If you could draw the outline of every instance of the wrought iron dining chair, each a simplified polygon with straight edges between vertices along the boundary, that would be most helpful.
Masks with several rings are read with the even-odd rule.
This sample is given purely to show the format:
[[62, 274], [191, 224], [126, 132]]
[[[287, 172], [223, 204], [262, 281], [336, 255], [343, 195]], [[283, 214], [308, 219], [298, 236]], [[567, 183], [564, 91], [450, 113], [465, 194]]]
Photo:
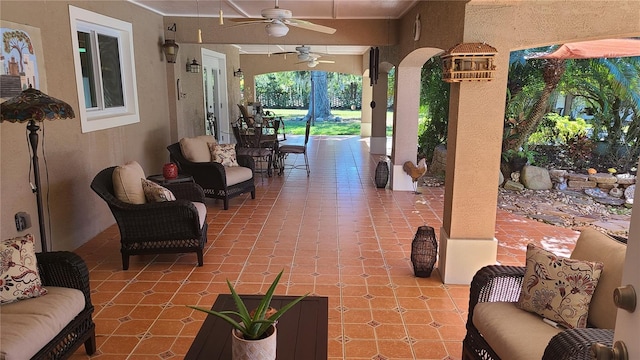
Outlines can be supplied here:
[[[285, 166], [285, 160], [290, 154], [298, 155], [303, 154], [305, 162], [305, 167], [308, 177], [310, 174], [310, 169], [307, 152], [307, 146], [310, 134], [310, 120], [307, 120], [305, 128], [305, 139], [303, 145], [280, 145], [278, 149], [278, 157], [280, 169], [280, 175], [284, 174]], [[297, 168], [301, 166], [293, 165], [289, 168]]]

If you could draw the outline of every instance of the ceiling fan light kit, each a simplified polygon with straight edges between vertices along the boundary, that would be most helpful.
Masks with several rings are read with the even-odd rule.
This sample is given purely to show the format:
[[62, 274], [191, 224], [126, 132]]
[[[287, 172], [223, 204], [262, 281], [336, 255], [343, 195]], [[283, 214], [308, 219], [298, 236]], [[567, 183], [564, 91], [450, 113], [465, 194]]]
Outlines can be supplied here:
[[282, 37], [288, 34], [289, 28], [281, 22], [279, 21], [274, 20], [274, 21], [266, 25], [265, 30], [269, 36], [274, 37]]

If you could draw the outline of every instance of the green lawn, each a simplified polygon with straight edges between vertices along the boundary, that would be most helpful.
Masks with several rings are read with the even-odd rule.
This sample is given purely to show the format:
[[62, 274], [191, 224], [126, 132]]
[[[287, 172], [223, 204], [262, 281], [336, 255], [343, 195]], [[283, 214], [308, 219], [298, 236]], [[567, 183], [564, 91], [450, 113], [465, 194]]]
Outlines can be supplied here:
[[[323, 122], [317, 122], [311, 127], [311, 135], [360, 135], [360, 130], [361, 110], [332, 110], [331, 114], [342, 119], [340, 122], [329, 121]], [[304, 135], [305, 129], [305, 122], [300, 120], [309, 112], [305, 109], [268, 109], [277, 116], [282, 116], [285, 126], [286, 134]], [[389, 120], [393, 119], [393, 112], [387, 112], [387, 135], [391, 136], [391, 124]]]

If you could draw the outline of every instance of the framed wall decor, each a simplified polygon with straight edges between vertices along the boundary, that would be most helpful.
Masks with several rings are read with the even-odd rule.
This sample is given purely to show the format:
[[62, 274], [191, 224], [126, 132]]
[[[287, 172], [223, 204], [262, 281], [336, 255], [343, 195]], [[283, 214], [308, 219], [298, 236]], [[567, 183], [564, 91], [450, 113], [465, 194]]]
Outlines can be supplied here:
[[46, 79], [44, 66], [38, 66], [44, 64], [42, 42], [40, 29], [32, 26], [14, 23], [2, 20], [0, 23], [0, 33], [2, 41], [2, 45], [0, 48], [0, 102], [18, 95], [30, 86], [41, 91], [46, 93]]

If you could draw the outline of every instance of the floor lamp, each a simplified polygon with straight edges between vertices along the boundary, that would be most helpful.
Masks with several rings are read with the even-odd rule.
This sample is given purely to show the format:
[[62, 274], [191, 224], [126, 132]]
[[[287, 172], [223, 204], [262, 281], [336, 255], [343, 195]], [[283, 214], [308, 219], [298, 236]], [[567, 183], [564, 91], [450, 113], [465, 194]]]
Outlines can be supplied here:
[[0, 123], [5, 121], [22, 123], [27, 122], [27, 126], [29, 142], [32, 150], [32, 164], [35, 184], [33, 191], [36, 196], [40, 236], [42, 252], [48, 252], [46, 236], [40, 182], [39, 163], [37, 153], [39, 138], [37, 131], [41, 128], [37, 123], [46, 120], [52, 120], [70, 118], [75, 118], [74, 112], [70, 105], [62, 101], [49, 96], [31, 87], [29, 87], [19, 95], [8, 100], [0, 104]]

